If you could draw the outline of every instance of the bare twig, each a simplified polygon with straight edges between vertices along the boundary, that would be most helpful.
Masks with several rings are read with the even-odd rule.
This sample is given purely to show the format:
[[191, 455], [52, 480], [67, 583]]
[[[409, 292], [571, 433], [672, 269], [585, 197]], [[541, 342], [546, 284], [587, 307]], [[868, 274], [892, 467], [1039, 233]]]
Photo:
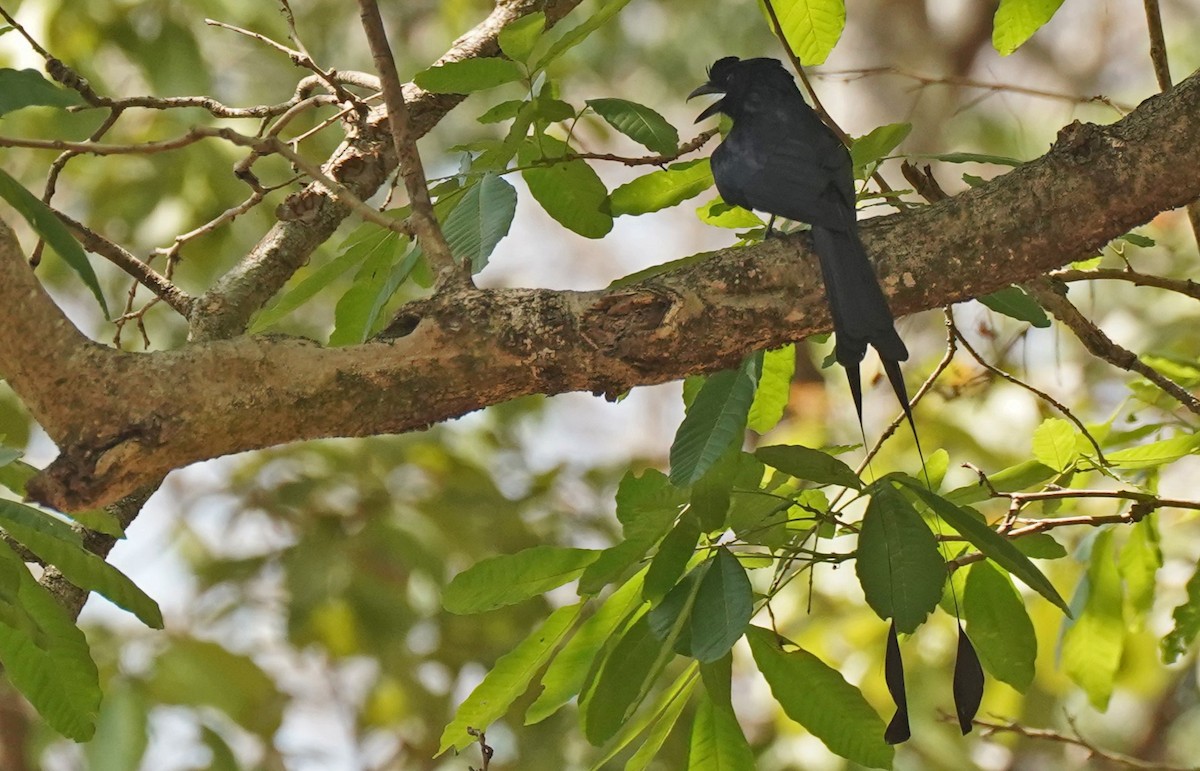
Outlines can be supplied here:
[[1026, 283], [1026, 287], [1039, 303], [1070, 329], [1090, 353], [1118, 367], [1141, 375], [1178, 401], [1191, 412], [1200, 415], [1200, 400], [1178, 385], [1141, 361], [1135, 353], [1115, 343], [1101, 330], [1084, 316], [1066, 297], [1065, 285], [1048, 278], [1042, 277]]
[[635, 157], [629, 157], [605, 153], [569, 153], [557, 159], [549, 159], [555, 161], [579, 159], [609, 161], [616, 162], [631, 167], [646, 165], [661, 165], [675, 161], [682, 156], [699, 149], [718, 133], [715, 128], [702, 132], [691, 140], [680, 145], [677, 151], [669, 154]]
[[1125, 281], [1136, 285], [1157, 288], [1175, 292], [1200, 300], [1200, 284], [1190, 279], [1175, 279], [1157, 275], [1142, 273], [1129, 269], [1110, 268], [1089, 270], [1069, 269], [1049, 273], [1050, 278], [1064, 283], [1091, 280], [1116, 280]]
[[437, 274], [439, 287], [450, 281], [471, 285], [469, 267], [459, 270], [434, 214], [422, 163], [414, 139], [410, 136], [408, 112], [403, 92], [377, 3], [373, 0], [359, 0], [361, 21], [381, 79], [391, 134], [401, 171], [412, 206], [412, 224], [426, 257]]
[[[1068, 719], [1073, 735], [1065, 734], [1054, 730], [1030, 728], [1012, 721], [1003, 723], [979, 719], [973, 720], [973, 724], [983, 729], [983, 737], [999, 733], [1009, 733], [1032, 739], [1074, 746], [1084, 749], [1092, 756], [1120, 766], [1139, 771], [1196, 771], [1200, 766], [1175, 766], [1142, 760], [1101, 748], [1081, 736], [1073, 719]], [[948, 722], [956, 721], [957, 717], [944, 714], [943, 719]]]
[[1149, 38], [1149, 52], [1158, 85], [1161, 91], [1165, 92], [1171, 90], [1172, 82], [1169, 66], [1160, 10], [1158, 0], [1144, 0], [1144, 6], [1147, 22]]

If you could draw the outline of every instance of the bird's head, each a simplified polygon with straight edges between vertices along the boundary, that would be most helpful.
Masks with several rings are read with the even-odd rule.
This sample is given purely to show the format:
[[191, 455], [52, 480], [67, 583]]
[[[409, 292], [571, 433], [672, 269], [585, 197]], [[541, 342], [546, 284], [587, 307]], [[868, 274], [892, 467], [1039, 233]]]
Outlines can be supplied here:
[[735, 119], [741, 114], [754, 86], [766, 86], [781, 81], [794, 91], [794, 82], [778, 60], [770, 58], [756, 58], [743, 60], [733, 56], [718, 59], [707, 71], [708, 81], [689, 94], [688, 99], [707, 94], [723, 94], [724, 96], [710, 105], [696, 118], [696, 123], [721, 112]]

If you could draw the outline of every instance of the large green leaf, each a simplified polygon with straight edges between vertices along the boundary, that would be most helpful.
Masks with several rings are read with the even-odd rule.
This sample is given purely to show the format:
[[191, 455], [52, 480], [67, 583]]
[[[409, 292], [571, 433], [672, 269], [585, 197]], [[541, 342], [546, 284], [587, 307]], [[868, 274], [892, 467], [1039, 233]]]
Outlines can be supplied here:
[[1121, 579], [1117, 568], [1112, 528], [1098, 532], [1092, 546], [1085, 583], [1080, 588], [1086, 595], [1082, 611], [1063, 635], [1060, 655], [1064, 672], [1086, 692], [1093, 707], [1102, 712], [1107, 708], [1121, 660], [1127, 629], [1123, 612], [1123, 593]]
[[610, 208], [613, 216], [645, 214], [667, 208], [698, 195], [711, 187], [713, 182], [709, 158], [674, 163], [667, 168], [651, 172], [618, 187], [612, 192]]
[[647, 681], [656, 675], [658, 667], [665, 663], [663, 654], [664, 643], [660, 641], [651, 629], [648, 616], [643, 615], [625, 633], [611, 651], [583, 708], [584, 733], [589, 742], [598, 746], [614, 736], [645, 695]]
[[577, 159], [526, 169], [522, 172], [522, 176], [532, 195], [549, 215], [563, 226], [583, 236], [590, 238], [601, 238], [611, 230], [613, 224], [609, 206], [607, 189], [594, 170], [584, 160]]
[[789, 344], [780, 348], [766, 351], [763, 357], [762, 370], [756, 392], [748, 414], [747, 427], [760, 434], [765, 433], [776, 426], [782, 417], [790, 398], [791, 390], [791, 381], [795, 370], [796, 356], [794, 344]]
[[7, 68], [0, 68], [0, 117], [8, 113], [30, 106], [42, 106], [65, 107], [83, 103], [81, 97], [75, 92], [61, 88], [45, 78], [41, 73], [33, 69], [18, 70]]
[[1164, 663], [1171, 664], [1175, 662], [1185, 653], [1200, 633], [1200, 563], [1186, 585], [1186, 599], [1173, 610], [1174, 625], [1170, 632], [1161, 640], [1161, 653]]
[[110, 315], [96, 275], [82, 248], [51, 209], [4, 171], [0, 169], [0, 197], [9, 203], [29, 224], [34, 231], [51, 246], [54, 250], [80, 278], [97, 300], [106, 318]]
[[545, 30], [546, 17], [544, 12], [538, 11], [517, 19], [505, 26], [498, 35], [498, 43], [505, 55], [516, 61], [525, 61], [532, 52], [539, 38]]
[[595, 561], [601, 551], [543, 545], [529, 548], [513, 554], [496, 556], [482, 561], [455, 576], [446, 588], [443, 597], [443, 605], [448, 611], [458, 614], [478, 613], [516, 603], [541, 594], [564, 584], [578, 577], [588, 565]]
[[842, 461], [825, 452], [800, 445], [772, 445], [756, 449], [754, 455], [764, 463], [795, 478], [819, 484], [832, 484], [857, 490], [862, 488], [862, 482], [856, 473]]
[[1140, 630], [1147, 615], [1153, 607], [1157, 582], [1157, 571], [1164, 565], [1155, 519], [1147, 517], [1128, 528], [1129, 536], [1120, 551], [1118, 562], [1120, 573], [1125, 585], [1129, 607], [1132, 612], [1131, 627]]
[[1200, 448], [1200, 434], [1185, 434], [1176, 437], [1105, 454], [1106, 459], [1113, 465], [1128, 470], [1145, 469], [1167, 464], [1189, 455], [1195, 454]]
[[662, 599], [681, 577], [689, 562], [695, 555], [701, 532], [694, 515], [690, 512], [683, 516], [661, 542], [658, 551], [650, 563], [646, 576], [644, 598], [652, 603]]
[[1012, 53], [1023, 44], [1042, 26], [1050, 20], [1061, 5], [1064, 0], [1001, 0], [994, 17], [992, 42], [994, 47], [1003, 57]]
[[977, 298], [981, 303], [992, 310], [1020, 321], [1028, 322], [1034, 327], [1047, 328], [1051, 325], [1051, 321], [1039, 304], [1021, 288], [1016, 286], [1011, 286]]
[[458, 708], [453, 719], [446, 727], [441, 736], [438, 755], [452, 747], [459, 751], [476, 740], [467, 732], [469, 728], [484, 729], [503, 716], [515, 700], [525, 692], [536, 675], [544, 666], [578, 618], [583, 606], [583, 602], [556, 609], [540, 627], [536, 629], [510, 652], [499, 659], [481, 682]]
[[590, 108], [608, 123], [623, 134], [653, 151], [662, 155], [674, 153], [680, 144], [677, 130], [661, 115], [649, 107], [623, 99], [613, 98], [599, 98], [586, 101]]
[[589, 771], [599, 771], [638, 736], [646, 732], [642, 744], [626, 763], [624, 771], [644, 771], [656, 758], [657, 754], [680, 718], [698, 679], [695, 675], [698, 664], [692, 661], [669, 686], [659, 691], [650, 705], [625, 722], [615, 736], [606, 743], [603, 751], [589, 768]]
[[[384, 306], [402, 280], [413, 267], [418, 250], [412, 249], [405, 256], [403, 250], [409, 240], [392, 231], [379, 228], [372, 236], [364, 240], [360, 247], [365, 253], [361, 267], [355, 277], [354, 283], [339, 300], [335, 308], [335, 325], [328, 340], [330, 347], [363, 343], [371, 333]], [[402, 275], [397, 275], [396, 266], [401, 266]]]
[[594, 14], [568, 30], [550, 45], [546, 51], [539, 56], [532, 69], [536, 71], [542, 69], [570, 49], [580, 43], [593, 32], [618, 13], [631, 0], [606, 0]]
[[1075, 428], [1073, 424], [1066, 420], [1058, 418], [1048, 418], [1034, 432], [1032, 442], [1033, 455], [1038, 461], [1059, 472], [1065, 471], [1073, 465], [1079, 456], [1076, 444]]
[[708, 377], [680, 426], [670, 449], [670, 481], [681, 488], [690, 485], [700, 478], [742, 434], [757, 385], [760, 357], [754, 354], [746, 358], [738, 369], [720, 372]]
[[665, 640], [676, 626], [680, 614], [687, 614], [676, 649], [702, 662], [712, 662], [725, 655], [744, 632], [753, 613], [753, 594], [746, 572], [737, 558], [724, 548], [720, 548], [707, 564], [697, 567], [688, 578], [677, 585], [651, 614], [650, 623], [657, 636]]
[[784, 651], [774, 631], [750, 625], [746, 635], [759, 670], [767, 681], [774, 697], [786, 714], [820, 740], [834, 753], [862, 765], [874, 768], [891, 768], [895, 750], [884, 741], [885, 725], [856, 687], [845, 681], [840, 673], [803, 649]]
[[985, 668], [993, 676], [1022, 692], [1026, 691], [1032, 682], [1037, 649], [1037, 639], [1024, 602], [1008, 576], [985, 560], [970, 566], [963, 593], [962, 609], [970, 637]]
[[895, 123], [877, 127], [865, 135], [854, 140], [850, 150], [853, 165], [856, 170], [865, 170], [868, 166], [877, 163], [890, 154], [910, 133], [913, 125], [909, 123]]
[[939, 602], [947, 575], [945, 565], [932, 533], [908, 501], [885, 479], [873, 486], [870, 502], [861, 524], [855, 565], [857, 574], [868, 603], [882, 619], [894, 619], [898, 631], [906, 634], [914, 632]]
[[[1023, 490], [1051, 479], [1059, 473], [1036, 460], [1031, 459], [1002, 470], [994, 474], [988, 474], [988, 480], [994, 489], [1000, 492], [1013, 492]], [[980, 481], [953, 490], [946, 494], [946, 499], [957, 505], [968, 505], [985, 500], [991, 497], [989, 489]]]
[[573, 697], [579, 694], [596, 657], [614, 632], [636, 610], [645, 603], [641, 597], [644, 573], [639, 573], [611, 594], [590, 617], [585, 620], [554, 657], [541, 679], [542, 690], [525, 715], [525, 725], [538, 723], [556, 712]]
[[928, 490], [915, 480], [898, 477], [911, 490], [918, 495], [931, 510], [989, 558], [1070, 615], [1068, 605], [1041, 571], [1009, 540], [995, 531], [984, 522], [949, 501]]
[[[6, 677], [25, 697], [52, 728], [67, 737], [79, 741], [88, 741], [94, 734], [101, 697], [98, 674], [83, 634], [53, 596], [37, 582], [9, 546], [0, 539], [0, 561], [9, 591], [0, 604], [6, 606], [0, 616], [0, 660]], [[16, 605], [9, 606], [9, 596]]]
[[146, 625], [156, 629], [162, 629], [163, 620], [156, 602], [135, 585], [130, 579], [106, 561], [83, 547], [73, 532], [69, 537], [62, 534], [61, 529], [33, 526], [30, 517], [39, 517], [49, 523], [49, 518], [37, 511], [9, 501], [0, 501], [0, 528], [47, 563], [56, 566], [68, 581], [81, 588], [101, 594], [117, 605], [133, 613]]
[[845, 24], [845, 8], [843, 0], [771, 0], [788, 44], [804, 66], [818, 65], [823, 63], [838, 41]]
[[516, 63], [507, 59], [495, 58], [473, 58], [460, 61], [450, 62], [432, 67], [416, 74], [413, 79], [417, 86], [436, 93], [463, 94], [492, 88], [503, 84], [520, 80], [524, 77], [524, 70]]
[[495, 247], [508, 232], [516, 211], [517, 193], [513, 186], [495, 174], [489, 173], [483, 176], [477, 184], [470, 186], [447, 218], [443, 226], [444, 234], [453, 254], [458, 260], [470, 262], [473, 273], [482, 270]]
[[706, 693], [700, 697], [693, 723], [688, 755], [688, 771], [754, 771], [756, 767], [754, 755], [731, 707], [715, 703]]

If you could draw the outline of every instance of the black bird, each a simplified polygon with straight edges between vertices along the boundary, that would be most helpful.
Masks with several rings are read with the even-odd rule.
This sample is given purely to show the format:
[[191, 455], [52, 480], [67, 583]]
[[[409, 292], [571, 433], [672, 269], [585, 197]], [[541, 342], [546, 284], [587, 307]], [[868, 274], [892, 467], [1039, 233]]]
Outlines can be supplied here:
[[896, 331], [892, 314], [858, 234], [852, 161], [846, 148], [805, 101], [791, 76], [776, 59], [723, 57], [708, 70], [709, 81], [689, 94], [688, 99], [705, 94], [724, 94], [697, 117], [697, 122], [721, 112], [732, 118], [732, 128], [712, 156], [711, 167], [716, 186], [725, 202], [780, 217], [810, 224], [813, 246], [819, 260], [835, 331], [835, 358], [845, 369], [861, 426], [862, 418], [862, 393], [859, 367], [869, 344], [875, 348], [915, 435], [915, 429], [899, 362], [908, 359], [908, 350]]

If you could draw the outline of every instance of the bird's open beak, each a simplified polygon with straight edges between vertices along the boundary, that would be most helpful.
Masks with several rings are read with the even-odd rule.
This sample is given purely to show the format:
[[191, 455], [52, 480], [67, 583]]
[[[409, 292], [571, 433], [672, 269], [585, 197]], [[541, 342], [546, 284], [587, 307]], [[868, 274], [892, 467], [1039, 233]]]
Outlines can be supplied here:
[[[688, 95], [687, 100], [703, 95], [716, 94], [723, 94], [725, 90], [710, 82], [702, 85], [697, 88]], [[707, 107], [695, 120], [696, 123], [720, 113], [723, 106], [723, 100], [717, 100]]]

